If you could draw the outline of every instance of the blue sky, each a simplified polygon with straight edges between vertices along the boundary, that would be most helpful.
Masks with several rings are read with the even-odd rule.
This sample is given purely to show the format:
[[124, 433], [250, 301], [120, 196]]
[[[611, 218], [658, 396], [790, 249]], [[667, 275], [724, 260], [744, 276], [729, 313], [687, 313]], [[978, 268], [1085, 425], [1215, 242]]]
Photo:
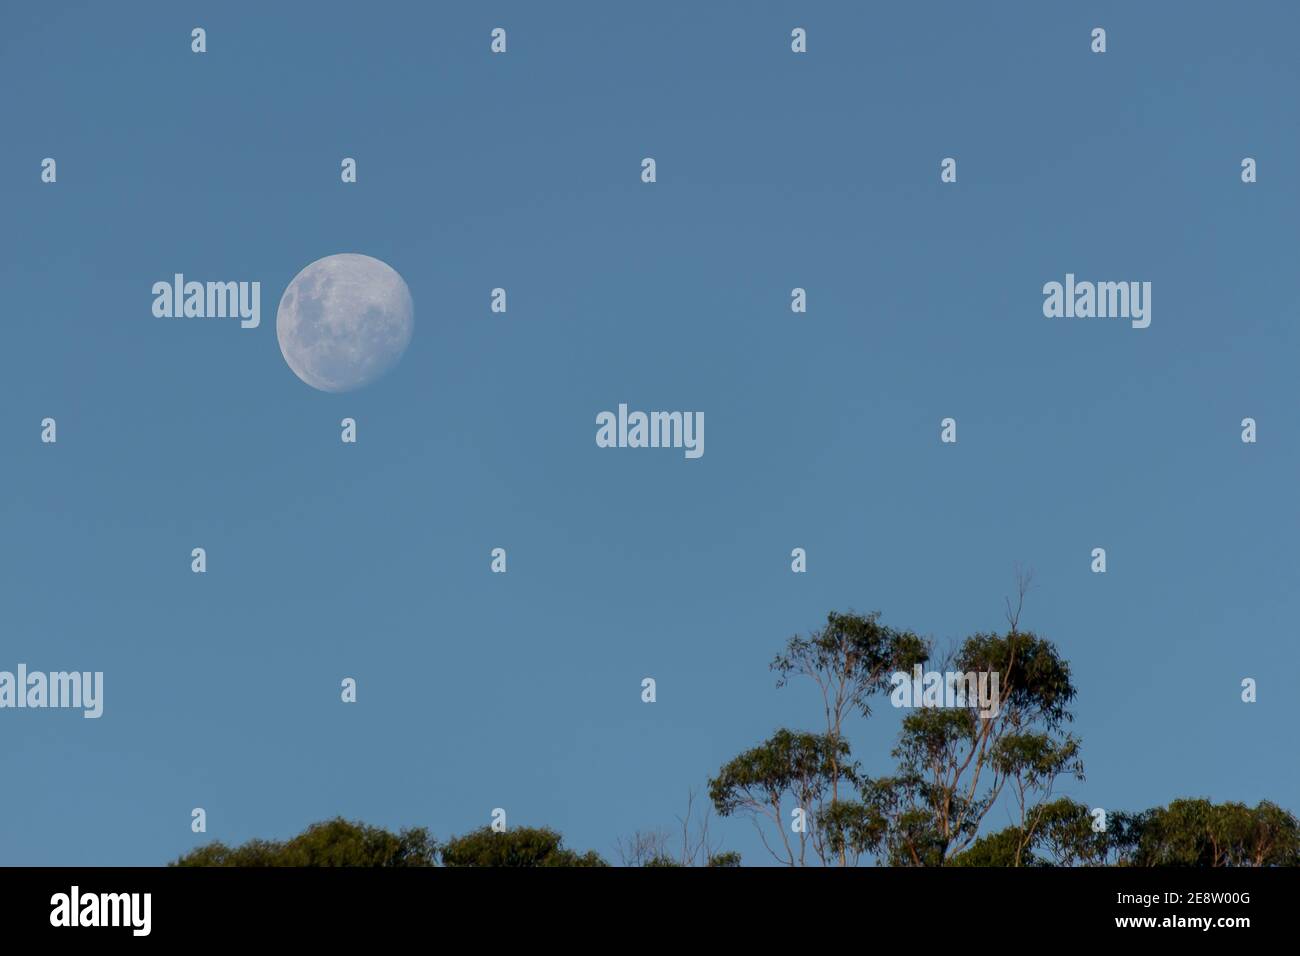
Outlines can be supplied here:
[[[1300, 806], [1295, 750], [1297, 637], [1297, 231], [1296, 8], [1291, 3], [659, 4], [424, 4], [107, 4], [8, 5], [1, 16], [0, 276], [9, 304], [0, 359], [0, 579], [5, 583], [0, 668], [104, 670], [104, 718], [65, 711], [0, 711], [0, 864], [161, 864], [205, 840], [284, 837], [336, 813], [386, 826], [425, 825], [443, 837], [488, 823], [493, 807], [613, 858], [617, 837], [668, 825], [720, 764], [783, 725], [816, 729], [821, 711], [810, 686], [776, 690], [766, 664], [787, 638], [851, 607], [946, 642], [1000, 626], [1017, 561], [1037, 573], [1023, 620], [1073, 663], [1087, 780], [1066, 790], [1091, 806], [1134, 810], [1186, 795]], [[402, 273], [415, 300], [415, 339], [398, 367], [369, 388], [340, 396], [313, 391], [290, 372], [275, 341], [274, 305], [303, 265], [338, 251], [374, 255]], [[262, 282], [262, 326], [153, 318], [151, 285], [173, 275]], [[706, 455], [596, 448], [594, 415], [618, 405], [705, 412]], [[1065, 277], [1153, 282], [1152, 325], [1043, 318], [1041, 287]], [[867, 772], [886, 773], [899, 713], [883, 705], [850, 738]], [[765, 861], [748, 822], [714, 822], [726, 847]], [[509, 573], [489, 573], [489, 550], [508, 548]], [[494, 26], [508, 29], [509, 53], [487, 52]], [[339, 703], [342, 677], [359, 680], [358, 704]], [[809, 54], [789, 52], [792, 27], [808, 29]], [[958, 159], [958, 183], [939, 183], [940, 159]], [[487, 309], [494, 286], [509, 290], [506, 316]], [[958, 444], [938, 442], [943, 417], [958, 419]], [[209, 573], [190, 573], [190, 549], [207, 548]], [[789, 312], [792, 287], [808, 289], [808, 314]], [[1108, 573], [1089, 573], [1091, 548], [1107, 548]], [[58, 444], [39, 443], [43, 417], [58, 419]], [[343, 416], [358, 420], [357, 445], [339, 443]], [[1108, 29], [1108, 53], [1088, 51], [1093, 26]], [[358, 159], [358, 183], [339, 182], [342, 157]], [[1242, 157], [1258, 159], [1259, 183], [1240, 182]], [[208, 833], [190, 833], [190, 808], [207, 809]], [[192, 27], [207, 28], [208, 53], [190, 53]], [[789, 571], [794, 546], [808, 549], [808, 574]], [[1238, 699], [1245, 676], [1259, 680], [1258, 704]], [[658, 183], [640, 183], [642, 157], [657, 159]], [[1244, 416], [1258, 420], [1258, 444], [1239, 441]], [[640, 702], [642, 677], [658, 680], [658, 703]], [[58, 183], [39, 182], [45, 156], [58, 160]]]

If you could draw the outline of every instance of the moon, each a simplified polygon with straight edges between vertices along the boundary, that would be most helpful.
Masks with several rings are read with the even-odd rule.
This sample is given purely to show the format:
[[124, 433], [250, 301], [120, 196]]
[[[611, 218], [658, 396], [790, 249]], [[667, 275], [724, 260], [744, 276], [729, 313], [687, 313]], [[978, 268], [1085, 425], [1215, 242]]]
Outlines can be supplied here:
[[320, 258], [302, 269], [288, 285], [277, 308], [276, 329], [280, 349], [291, 370], [307, 385], [325, 392], [346, 392], [366, 386], [384, 375], [399, 361], [411, 340], [414, 328], [413, 301], [404, 279], [386, 263], [363, 254], [343, 253]]

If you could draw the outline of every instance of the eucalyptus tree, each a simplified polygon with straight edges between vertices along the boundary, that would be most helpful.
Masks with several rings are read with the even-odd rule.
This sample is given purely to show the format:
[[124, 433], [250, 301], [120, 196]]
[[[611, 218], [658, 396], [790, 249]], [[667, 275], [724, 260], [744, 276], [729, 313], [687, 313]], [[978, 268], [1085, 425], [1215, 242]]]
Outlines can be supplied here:
[[929, 654], [929, 645], [913, 633], [881, 624], [878, 611], [864, 615], [851, 612], [828, 614], [826, 624], [805, 636], [793, 636], [770, 664], [780, 688], [799, 676], [814, 682], [821, 696], [824, 733], [812, 733], [781, 729], [763, 743], [728, 762], [710, 782], [710, 796], [718, 812], [724, 816], [739, 812], [749, 815], [758, 826], [764, 844], [776, 859], [791, 866], [810, 863], [809, 853], [819, 863], [847, 865], [863, 852], [867, 831], [879, 824], [861, 803], [848, 797], [857, 788], [858, 772], [846, 735], [846, 724], [853, 715], [870, 716], [870, 698], [887, 690], [892, 673], [910, 668]]

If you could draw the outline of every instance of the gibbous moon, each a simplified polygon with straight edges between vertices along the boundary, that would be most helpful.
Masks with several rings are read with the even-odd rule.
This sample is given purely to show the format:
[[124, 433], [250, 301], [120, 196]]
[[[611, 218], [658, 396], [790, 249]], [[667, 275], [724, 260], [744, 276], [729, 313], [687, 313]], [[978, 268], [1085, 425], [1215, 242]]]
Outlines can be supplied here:
[[414, 325], [412, 296], [402, 277], [383, 261], [364, 255], [347, 253], [328, 256], [305, 266], [289, 284], [279, 303], [276, 322], [277, 339], [286, 362], [302, 382], [325, 392], [344, 392], [360, 388], [380, 378], [398, 362], [412, 339]]

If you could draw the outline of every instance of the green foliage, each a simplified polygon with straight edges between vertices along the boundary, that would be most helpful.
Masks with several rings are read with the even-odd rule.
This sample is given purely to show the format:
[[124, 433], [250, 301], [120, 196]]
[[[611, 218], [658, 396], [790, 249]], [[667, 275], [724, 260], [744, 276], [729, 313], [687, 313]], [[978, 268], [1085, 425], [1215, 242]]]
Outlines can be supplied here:
[[[739, 755], [720, 769], [718, 776], [709, 780], [709, 794], [716, 811], [724, 817], [741, 810], [755, 818], [764, 817], [774, 826], [780, 837], [780, 851], [764, 840], [766, 847], [780, 861], [791, 866], [805, 863], [808, 849], [824, 859], [828, 846], [817, 823], [834, 781], [841, 780], [853, 781], [857, 769], [848, 765], [849, 749], [847, 742], [831, 734], [823, 735], [780, 729], [768, 741]], [[796, 834], [796, 846], [792, 845], [783, 810], [786, 803], [806, 810], [812, 818], [810, 827]]]
[[1121, 862], [1137, 866], [1186, 866], [1209, 867], [1247, 866], [1300, 866], [1300, 823], [1293, 814], [1266, 800], [1252, 808], [1240, 803], [1230, 802], [1217, 805], [1206, 799], [1178, 799], [1163, 808], [1151, 810], [1134, 818], [1130, 848]]
[[1127, 816], [1119, 813], [1110, 815], [1108, 831], [1094, 831], [1094, 821], [1089, 807], [1063, 797], [1037, 805], [1027, 814], [1028, 826], [1015, 825], [980, 837], [966, 850], [950, 859], [949, 866], [1050, 866], [1105, 865], [1109, 854], [1125, 840]]
[[838, 800], [827, 804], [818, 815], [817, 824], [825, 836], [832, 855], [844, 855], [856, 858], [864, 853], [877, 852], [884, 846], [889, 826], [889, 820], [879, 807], [864, 801]]
[[741, 854], [734, 851], [728, 851], [711, 856], [708, 860], [707, 867], [732, 868], [740, 867], [742, 864]]
[[1063, 797], [1037, 808], [1038, 829], [1035, 835], [1034, 848], [1040, 848], [1045, 862], [1049, 865], [1068, 866], [1091, 866], [1106, 865], [1112, 854], [1118, 855], [1131, 840], [1131, 816], [1118, 811], [1107, 815], [1107, 829], [1101, 832], [1094, 830], [1094, 818], [1088, 806]]
[[[769, 852], [788, 865], [805, 862], [809, 848], [824, 865], [835, 859], [844, 866], [880, 837], [862, 804], [848, 798], [858, 774], [845, 735], [845, 722], [854, 714], [870, 716], [869, 698], [887, 689], [893, 672], [907, 670], [928, 657], [929, 644], [914, 634], [881, 624], [879, 612], [866, 614], [830, 612], [823, 627], [805, 636], [793, 636], [771, 663], [779, 689], [797, 675], [815, 682], [822, 699], [825, 733], [820, 735], [782, 730], [766, 742], [725, 765], [709, 786], [715, 808], [724, 816], [742, 810], [758, 822], [761, 816], [780, 836], [779, 852], [763, 837]], [[782, 815], [783, 798], [808, 813], [807, 828], [798, 834], [796, 855]]]
[[[778, 860], [792, 866], [811, 862], [850, 864], [867, 854], [890, 866], [1300, 866], [1300, 819], [1268, 800], [1254, 806], [1186, 798], [1140, 813], [1107, 812], [1105, 830], [1094, 830], [1093, 810], [1067, 797], [1052, 798], [1053, 785], [1062, 775], [1083, 779], [1080, 741], [1064, 731], [1076, 693], [1069, 666], [1051, 642], [1018, 629], [1019, 611], [1009, 606], [1007, 634], [977, 633], [941, 662], [929, 662], [930, 644], [912, 633], [881, 625], [878, 614], [830, 613], [824, 628], [791, 640], [771, 664], [782, 687], [796, 674], [813, 680], [821, 692], [826, 733], [778, 729], [769, 739], [728, 761], [708, 783], [710, 801], [721, 816], [743, 813], [772, 825], [781, 842], [775, 848], [761, 826], [763, 843]], [[424, 828], [389, 831], [340, 818], [318, 823], [286, 842], [253, 839], [234, 849], [218, 841], [195, 849], [169, 865], [240, 867], [382, 867], [435, 866], [600, 867], [608, 865], [599, 855], [566, 849], [559, 833], [549, 828], [478, 829], [439, 846]], [[870, 714], [869, 698], [889, 687], [893, 673], [928, 663], [937, 670], [999, 675], [997, 712], [972, 699], [956, 706], [922, 707], [906, 713], [893, 755], [897, 763], [894, 775], [871, 779], [861, 772], [843, 732], [846, 716]], [[714, 852], [706, 817], [695, 822], [693, 790], [682, 825], [681, 856], [670, 855], [664, 831], [639, 832], [619, 850], [625, 864], [650, 867], [739, 867], [740, 854]], [[1000, 799], [1019, 811], [1017, 822], [989, 833], [983, 822]], [[797, 807], [808, 813], [806, 829], [792, 832], [788, 809]]]
[[[710, 867], [741, 867], [741, 855], [736, 852], [724, 852], [712, 856], [707, 859], [705, 866]], [[648, 868], [685, 868], [685, 864], [662, 853], [647, 860], [641, 866]]]
[[775, 807], [779, 815], [782, 794], [792, 793], [802, 807], [815, 801], [806, 798], [820, 795], [830, 777], [834, 759], [838, 758], [842, 774], [851, 772], [842, 767], [850, 751], [846, 742], [823, 735], [779, 729], [768, 741], [739, 755], [720, 769], [718, 776], [709, 781], [710, 797], [719, 814], [726, 816], [755, 802], [765, 807]]
[[579, 854], [562, 846], [562, 836], [550, 828], [513, 828], [497, 833], [488, 825], [463, 836], [451, 840], [441, 849], [443, 866], [454, 867], [600, 867], [608, 865], [594, 852]]
[[933, 814], [924, 807], [904, 805], [900, 802], [890, 818], [884, 850], [886, 863], [891, 866], [907, 867], [912, 866], [943, 866], [948, 843], [937, 828]]
[[[891, 674], [896, 671], [910, 671], [913, 665], [925, 660], [929, 652], [926, 642], [914, 634], [881, 624], [879, 611], [866, 614], [830, 612], [825, 626], [806, 637], [795, 636], [789, 640], [784, 651], [777, 655], [770, 667], [779, 674], [777, 686], [782, 687], [796, 674], [813, 678], [822, 690], [829, 710], [836, 711], [836, 695], [840, 703], [858, 710], [865, 716], [870, 716], [869, 697], [888, 688]], [[843, 717], [841, 710], [831, 717]]]
[[982, 859], [1009, 852], [1012, 863], [1029, 864], [1039, 821], [1038, 809], [1050, 793], [1056, 778], [1064, 774], [1083, 777], [1078, 740], [1060, 729], [1072, 717], [1067, 707], [1076, 695], [1069, 668], [1052, 643], [1013, 627], [1006, 635], [976, 634], [966, 639], [954, 655], [935, 669], [999, 675], [997, 712], [983, 713], [975, 700], [965, 706], [920, 708], [906, 715], [894, 754], [899, 772], [888, 783], [890, 794], [875, 793], [876, 802], [887, 807], [892, 823], [888, 841], [890, 862], [914, 865], [942, 865], [975, 848], [984, 819], [1008, 786], [1020, 814], [1018, 826], [996, 837], [986, 837], [976, 856]]
[[975, 867], [1005, 867], [1047, 865], [1030, 852], [1023, 851], [1024, 834], [1018, 826], [1008, 828], [980, 837], [966, 850], [956, 855], [947, 864], [952, 866]]
[[309, 826], [304, 832], [286, 842], [255, 839], [233, 849], [218, 841], [202, 846], [174, 861], [173, 866], [190, 867], [416, 867], [435, 865], [438, 846], [425, 828], [404, 829], [398, 835], [380, 828], [338, 818]]
[[[1253, 809], [1240, 803], [1215, 804], [1206, 799], [1178, 799], [1166, 806], [1134, 814], [1119, 812], [1108, 814], [1106, 831], [1094, 832], [1090, 809], [1065, 797], [1039, 807], [1040, 823], [1030, 838], [1016, 826], [980, 838], [966, 851], [951, 859], [952, 865], [977, 866], [1058, 865], [1184, 866], [1189, 867], [1267, 866], [1300, 866], [1300, 822], [1289, 812], [1266, 800]], [[1030, 849], [1016, 862], [1016, 846], [1026, 843]]]
[[1001, 705], [1003, 710], [1010, 709], [1053, 730], [1072, 718], [1067, 708], [1076, 695], [1068, 663], [1060, 656], [1054, 644], [1029, 632], [1013, 630], [1004, 635], [977, 634], [967, 638], [955, 658], [956, 671], [996, 672], [1001, 675]]
[[1080, 745], [1077, 739], [1069, 735], [1057, 740], [1045, 733], [1009, 733], [998, 740], [991, 753], [991, 765], [1006, 778], [1021, 774], [1027, 785], [1037, 789], [1064, 773], [1082, 774], [1082, 764], [1079, 758]]
[[582, 854], [563, 848], [561, 835], [551, 829], [517, 828], [498, 833], [487, 826], [450, 841], [440, 848], [424, 828], [403, 829], [398, 835], [383, 829], [340, 819], [310, 825], [304, 832], [286, 842], [254, 839], [234, 849], [217, 841], [198, 848], [174, 862], [172, 866], [275, 867], [424, 867], [436, 865], [440, 854], [444, 866], [607, 866], [595, 852]]

